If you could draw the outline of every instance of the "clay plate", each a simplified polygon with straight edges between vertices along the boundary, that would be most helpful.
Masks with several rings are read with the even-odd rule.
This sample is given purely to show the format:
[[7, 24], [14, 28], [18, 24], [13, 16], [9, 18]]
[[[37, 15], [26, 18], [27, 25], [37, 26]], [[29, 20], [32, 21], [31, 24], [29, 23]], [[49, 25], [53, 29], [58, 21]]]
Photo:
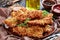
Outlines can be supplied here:
[[[41, 39], [44, 38], [45, 38], [54, 33], [55, 33], [55, 32], [57, 29], [57, 23], [55, 21], [52, 26], [52, 31], [48, 33], [44, 34], [43, 38], [42, 36]], [[7, 32], [16, 36], [21, 37], [21, 36], [16, 33], [13, 33], [10, 27], [9, 29], [8, 27], [5, 23], [4, 26], [4, 27], [7, 31]], [[34, 37], [29, 37], [32, 38]], [[26, 37], [28, 37], [27, 35]], [[39, 37], [38, 39], [40, 39]]]

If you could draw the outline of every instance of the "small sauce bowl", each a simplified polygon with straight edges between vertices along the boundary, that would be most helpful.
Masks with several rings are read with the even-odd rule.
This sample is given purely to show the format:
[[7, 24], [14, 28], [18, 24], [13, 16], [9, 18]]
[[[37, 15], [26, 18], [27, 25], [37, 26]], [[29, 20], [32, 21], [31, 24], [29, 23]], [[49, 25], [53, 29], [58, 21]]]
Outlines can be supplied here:
[[44, 8], [48, 10], [48, 9], [52, 9], [50, 8], [57, 2], [50, 0], [44, 0], [42, 3], [42, 4], [44, 7]]
[[56, 15], [60, 15], [60, 4], [56, 4], [52, 6], [52, 12]]

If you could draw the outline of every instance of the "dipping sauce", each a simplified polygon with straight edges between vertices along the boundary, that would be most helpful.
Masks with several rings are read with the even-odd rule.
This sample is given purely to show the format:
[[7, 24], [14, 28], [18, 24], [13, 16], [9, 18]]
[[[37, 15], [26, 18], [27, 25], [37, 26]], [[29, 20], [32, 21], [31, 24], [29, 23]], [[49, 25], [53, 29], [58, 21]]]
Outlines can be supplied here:
[[51, 8], [55, 3], [56, 5], [56, 2], [51, 0], [46, 0], [42, 2], [43, 5], [45, 9], [50, 10], [48, 9], [52, 9]]
[[44, 3], [49, 6], [51, 6], [55, 4], [55, 2], [53, 1], [45, 1]]
[[60, 13], [60, 5], [56, 5], [55, 7], [54, 5], [53, 11], [57, 13]]

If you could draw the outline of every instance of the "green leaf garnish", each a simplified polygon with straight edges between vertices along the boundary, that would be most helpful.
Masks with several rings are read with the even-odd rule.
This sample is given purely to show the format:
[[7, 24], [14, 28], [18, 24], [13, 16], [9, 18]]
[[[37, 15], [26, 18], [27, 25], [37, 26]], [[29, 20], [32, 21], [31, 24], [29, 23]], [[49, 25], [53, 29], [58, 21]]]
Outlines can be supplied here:
[[43, 16], [49, 15], [48, 14], [49, 12], [45, 10], [41, 11], [43, 12]]
[[17, 25], [23, 27], [27, 26], [27, 22], [30, 21], [30, 18], [28, 18], [22, 23]]
[[26, 26], [24, 23], [18, 24], [19, 28], [21, 25], [21, 27]]
[[30, 18], [28, 18], [24, 21], [24, 25], [25, 23], [26, 25], [29, 20], [30, 22]]

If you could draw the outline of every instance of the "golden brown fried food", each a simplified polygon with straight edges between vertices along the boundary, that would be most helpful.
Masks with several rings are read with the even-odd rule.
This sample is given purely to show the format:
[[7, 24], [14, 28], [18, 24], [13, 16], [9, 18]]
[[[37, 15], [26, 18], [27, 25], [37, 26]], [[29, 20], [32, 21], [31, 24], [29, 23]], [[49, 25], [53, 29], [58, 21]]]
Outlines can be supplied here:
[[38, 26], [33, 26], [27, 29], [27, 36], [29, 36], [32, 37], [30, 36], [41, 38], [43, 35], [43, 28], [42, 28]]
[[27, 15], [25, 14], [18, 14], [20, 15], [16, 16], [17, 20], [22, 21], [26, 20], [27, 19]]
[[18, 16], [20, 14], [24, 14], [24, 12], [20, 10], [19, 11], [15, 11], [11, 12], [11, 16], [14, 17]]
[[42, 11], [38, 10], [34, 11], [30, 11], [24, 14], [18, 14], [16, 17], [18, 20], [23, 21], [27, 19], [27, 18], [34, 19], [38, 19], [42, 18]]
[[27, 8], [21, 7], [16, 7], [12, 8], [13, 12], [12, 10], [11, 16], [14, 17], [20, 14], [24, 14], [28, 12], [30, 10], [25, 9]]
[[14, 32], [21, 36], [22, 34], [22, 36], [26, 36], [26, 28], [24, 27], [15, 27], [14, 29], [13, 27], [13, 32]]
[[52, 19], [43, 19], [41, 20], [36, 20], [28, 21], [28, 24], [35, 25], [43, 25], [52, 24], [53, 23]]
[[43, 18], [45, 19], [52, 19], [53, 15], [54, 14], [50, 13], [48, 15]]
[[39, 19], [43, 17], [42, 15], [42, 11], [40, 10], [33, 10], [35, 11], [30, 11], [27, 13], [27, 17], [33, 19], [38, 19], [39, 17]]
[[52, 31], [52, 27], [49, 25], [47, 25], [43, 28], [44, 32], [48, 32], [48, 33]]
[[51, 24], [53, 23], [52, 16], [52, 14], [48, 14], [48, 16], [42, 19], [38, 20], [36, 20], [28, 21], [28, 24], [36, 25], [40, 25]]
[[[39, 19], [43, 17], [42, 12], [43, 11], [39, 10], [30, 11], [23, 7], [15, 7], [14, 9], [13, 7], [13, 12], [11, 14], [12, 17], [16, 17], [18, 20], [23, 21], [27, 19], [28, 18], [34, 19], [38, 19], [39, 17]], [[18, 8], [19, 8], [19, 9], [18, 10]]]
[[[25, 9], [27, 8], [21, 7], [17, 7], [13, 8], [13, 11], [11, 13], [11, 17], [6, 19], [4, 22], [6, 24], [13, 29], [10, 30], [14, 29], [13, 30], [13, 33], [17, 33], [19, 35], [24, 36], [35, 37], [40, 38], [44, 36], [42, 35], [46, 35], [43, 33], [47, 32], [45, 33], [50, 33], [52, 30], [51, 26], [48, 24], [53, 24], [53, 22], [52, 18], [53, 14], [50, 14], [52, 13], [45, 15], [47, 16], [44, 16], [42, 11], [40, 10], [36, 10], [32, 11]], [[43, 27], [42, 28], [42, 26], [43, 26]]]
[[10, 17], [3, 22], [6, 24], [10, 27], [15, 27], [17, 25], [17, 21], [15, 17]]
[[33, 25], [32, 27], [27, 27], [29, 28], [23, 27], [17, 27], [13, 28], [13, 32], [17, 32], [19, 35], [32, 37], [36, 37], [41, 38], [43, 35], [43, 29], [42, 28], [38, 26], [34, 26], [34, 27], [33, 29]]

